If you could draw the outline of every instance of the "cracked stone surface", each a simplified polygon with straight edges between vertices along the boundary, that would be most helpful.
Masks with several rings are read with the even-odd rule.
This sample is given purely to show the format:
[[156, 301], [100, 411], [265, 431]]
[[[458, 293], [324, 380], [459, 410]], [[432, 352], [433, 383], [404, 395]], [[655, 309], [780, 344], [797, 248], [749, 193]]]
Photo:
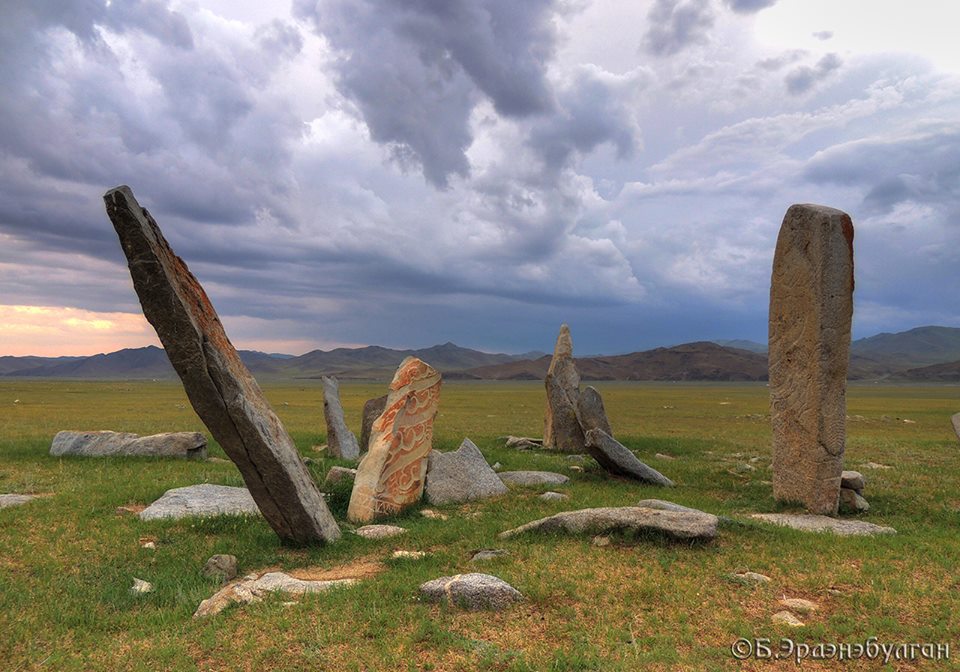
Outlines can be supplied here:
[[492, 575], [479, 573], [470, 573], [461, 575], [442, 577], [425, 583], [420, 586], [420, 594], [425, 601], [443, 603], [468, 610], [502, 610], [524, 599], [522, 594], [509, 584], [501, 579]]

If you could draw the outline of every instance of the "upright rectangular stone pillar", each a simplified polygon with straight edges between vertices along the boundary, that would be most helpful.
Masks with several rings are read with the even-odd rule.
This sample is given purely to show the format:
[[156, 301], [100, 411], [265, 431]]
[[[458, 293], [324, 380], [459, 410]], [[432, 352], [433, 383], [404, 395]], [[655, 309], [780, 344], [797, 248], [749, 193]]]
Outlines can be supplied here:
[[290, 438], [231, 343], [203, 288], [181, 259], [175, 255], [151, 215], [139, 205], [129, 187], [123, 186], [108, 191], [104, 196], [107, 213], [119, 237], [145, 317], [155, 329], [197, 415], [238, 468], [249, 491], [266, 520], [282, 540], [296, 543], [331, 542], [340, 537], [340, 530]]
[[823, 206], [806, 204], [790, 206], [784, 218], [777, 242], [772, 274], [769, 315], [769, 378], [773, 444], [773, 489], [776, 500], [803, 504], [811, 513], [833, 515], [837, 514], [845, 439], [845, 396], [853, 302], [853, 224], [846, 213]]

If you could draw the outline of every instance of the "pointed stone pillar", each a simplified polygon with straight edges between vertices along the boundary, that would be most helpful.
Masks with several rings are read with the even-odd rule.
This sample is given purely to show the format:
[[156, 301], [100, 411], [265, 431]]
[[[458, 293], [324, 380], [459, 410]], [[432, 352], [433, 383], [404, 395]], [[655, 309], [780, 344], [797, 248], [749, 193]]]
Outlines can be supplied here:
[[579, 390], [580, 378], [573, 356], [572, 340], [568, 326], [563, 324], [558, 335], [552, 360], [545, 378], [545, 384], [547, 400], [545, 412], [544, 447], [568, 453], [585, 453], [585, 443], [584, 432], [578, 417]]
[[785, 215], [777, 242], [772, 273], [769, 318], [769, 378], [773, 444], [773, 494], [778, 501], [801, 503], [812, 513], [832, 515], [837, 514], [845, 441], [845, 394], [851, 332], [854, 281], [853, 272], [853, 226], [849, 215], [826, 206], [793, 204]]
[[151, 215], [139, 205], [129, 187], [123, 186], [108, 191], [104, 197], [107, 213], [119, 237], [145, 317], [153, 325], [197, 415], [237, 467], [263, 516], [282, 540], [295, 543], [332, 542], [341, 537], [339, 529], [293, 443], [230, 342], [219, 319], [203, 288], [181, 259], [174, 254]]

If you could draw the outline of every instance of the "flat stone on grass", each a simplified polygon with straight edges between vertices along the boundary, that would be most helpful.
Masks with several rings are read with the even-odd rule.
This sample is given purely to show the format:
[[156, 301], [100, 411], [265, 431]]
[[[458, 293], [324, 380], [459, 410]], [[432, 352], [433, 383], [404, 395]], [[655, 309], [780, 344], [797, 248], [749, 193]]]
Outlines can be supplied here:
[[772, 623], [783, 624], [792, 627], [803, 627], [805, 624], [789, 611], [784, 610], [774, 614], [771, 618]]
[[500, 534], [499, 538], [508, 538], [528, 532], [535, 532], [595, 535], [613, 532], [655, 532], [677, 540], [688, 540], [707, 541], [716, 537], [718, 517], [701, 512], [684, 512], [659, 510], [642, 507], [602, 507], [562, 513], [534, 521]]
[[391, 525], [375, 524], [359, 527], [353, 532], [362, 538], [374, 540], [383, 539], [398, 536], [407, 532], [405, 528]]
[[892, 527], [882, 526], [859, 520], [839, 519], [821, 515], [811, 514], [752, 514], [751, 518], [765, 522], [809, 532], [832, 532], [840, 536], [872, 536], [882, 534], [895, 534], [896, 530]]
[[491, 610], [500, 611], [524, 599], [522, 594], [506, 582], [495, 576], [479, 573], [470, 573], [461, 575], [442, 577], [425, 583], [420, 586], [420, 594], [426, 602], [442, 603], [468, 610]]
[[498, 473], [499, 478], [507, 485], [528, 486], [551, 485], [561, 485], [569, 482], [569, 477], [554, 472], [538, 471], [507, 471]]
[[141, 520], [176, 519], [191, 517], [206, 517], [228, 515], [260, 515], [260, 511], [249, 492], [246, 488], [211, 484], [202, 484], [171, 489], [139, 514]]
[[22, 505], [36, 498], [34, 495], [16, 494], [0, 494], [0, 509]]

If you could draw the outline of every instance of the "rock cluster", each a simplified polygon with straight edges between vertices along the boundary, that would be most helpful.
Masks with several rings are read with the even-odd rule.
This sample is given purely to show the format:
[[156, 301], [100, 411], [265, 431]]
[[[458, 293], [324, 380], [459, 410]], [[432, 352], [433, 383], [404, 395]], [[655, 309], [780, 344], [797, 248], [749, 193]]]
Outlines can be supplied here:
[[673, 482], [639, 460], [631, 451], [615, 440], [600, 394], [594, 387], [588, 386], [580, 391], [580, 378], [573, 356], [573, 349], [569, 326], [563, 324], [557, 339], [553, 356], [545, 380], [547, 397], [543, 446], [571, 454], [588, 453], [605, 469], [610, 473], [655, 485], [672, 486]]
[[136, 434], [110, 431], [60, 431], [55, 435], [49, 452], [51, 456], [74, 456], [97, 457], [122, 456], [170, 457], [197, 459], [205, 459], [207, 443], [205, 436], [198, 432], [184, 432], [164, 433], [142, 437]]
[[773, 432], [773, 489], [776, 500], [803, 504], [812, 514], [837, 514], [845, 440], [845, 395], [853, 303], [853, 225], [848, 214], [831, 208], [810, 204], [790, 206], [784, 218], [776, 245], [771, 282], [769, 318], [769, 378], [771, 417]]
[[844, 511], [858, 513], [867, 511], [870, 507], [867, 501], [863, 496], [863, 491], [866, 481], [864, 477], [860, 472], [844, 470], [841, 475], [840, 502], [840, 509]]

